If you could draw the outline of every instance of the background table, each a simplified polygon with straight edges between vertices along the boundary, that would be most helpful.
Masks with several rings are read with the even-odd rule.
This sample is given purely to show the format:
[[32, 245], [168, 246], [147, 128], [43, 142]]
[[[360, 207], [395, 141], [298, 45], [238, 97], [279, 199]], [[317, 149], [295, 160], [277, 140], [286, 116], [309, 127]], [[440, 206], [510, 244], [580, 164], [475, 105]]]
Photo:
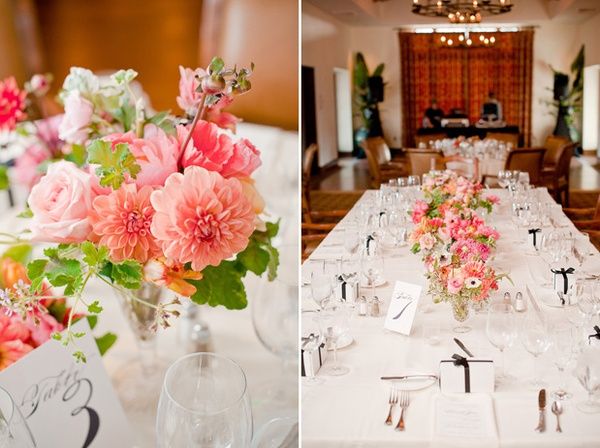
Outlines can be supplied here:
[[[253, 407], [255, 430], [275, 415], [297, 416], [297, 403], [292, 403], [284, 409], [270, 408], [261, 395], [261, 387], [282, 378], [281, 362], [262, 345], [255, 334], [250, 311], [253, 299], [256, 295], [260, 280], [250, 273], [245, 282], [248, 294], [249, 308], [239, 311], [231, 311], [221, 307], [213, 308], [206, 306], [200, 307], [202, 318], [209, 324], [215, 352], [228, 357], [239, 363], [246, 375]], [[238, 135], [248, 138], [260, 150], [263, 163], [254, 176], [259, 190], [264, 196], [271, 220], [281, 219], [280, 235], [277, 239], [277, 244], [298, 244], [299, 201], [298, 196], [298, 134], [276, 128], [243, 123], [238, 126]], [[98, 335], [108, 331], [118, 334], [119, 340], [102, 359], [111, 378], [129, 368], [130, 363], [136, 359], [137, 353], [136, 341], [121, 311], [116, 297], [111, 289], [99, 281], [89, 283], [88, 296], [99, 298], [104, 309], [94, 333]], [[137, 447], [144, 448], [155, 446], [155, 427], [156, 405], [148, 407], [133, 406], [124, 409], [137, 439]], [[172, 328], [158, 331], [158, 354], [165, 367], [184, 354], [177, 336], [181, 321], [174, 318]], [[26, 226], [28, 221], [16, 218], [17, 210], [7, 211], [7, 196], [2, 194], [0, 205], [4, 211], [0, 217], [0, 230], [13, 232]], [[287, 371], [287, 379], [293, 394], [297, 396], [297, 366]], [[17, 203], [24, 204], [27, 193], [18, 187], [15, 191]], [[37, 247], [35, 251], [41, 253], [41, 248]]]
[[[382, 448], [400, 445], [414, 447], [441, 446], [431, 440], [433, 420], [432, 399], [439, 391], [437, 385], [411, 394], [410, 406], [405, 413], [406, 431], [401, 433], [383, 424], [389, 408], [387, 404], [391, 383], [379, 380], [382, 375], [400, 375], [409, 371], [437, 374], [440, 359], [449, 359], [453, 353], [462, 353], [451, 339], [457, 336], [478, 356], [501, 362], [500, 353], [489, 343], [485, 334], [485, 314], [474, 315], [470, 320], [471, 332], [459, 335], [452, 332], [455, 323], [448, 303], [434, 304], [426, 292], [426, 281], [420, 256], [411, 254], [408, 247], [393, 250], [385, 256], [384, 276], [388, 283], [376, 289], [376, 295], [383, 299], [382, 316], [377, 318], [353, 316], [349, 322], [354, 343], [338, 351], [339, 362], [351, 368], [350, 374], [338, 377], [323, 377], [324, 383], [316, 385], [301, 384], [303, 447], [373, 447]], [[600, 446], [600, 414], [583, 414], [576, 409], [575, 404], [585, 399], [586, 393], [573, 376], [569, 375], [567, 387], [574, 397], [564, 403], [564, 413], [561, 417], [562, 434], [554, 433], [555, 417], [546, 407], [547, 431], [541, 435], [533, 431], [538, 422], [537, 391], [525, 384], [533, 375], [533, 358], [517, 340], [506, 352], [507, 373], [515, 377], [514, 381], [498, 387], [493, 395], [499, 447], [595, 447]], [[502, 205], [491, 217], [491, 224], [496, 226], [501, 234], [493, 264], [502, 272], [510, 274], [515, 286], [504, 280], [491, 300], [500, 300], [504, 291], [522, 291], [526, 298], [525, 285], [533, 286], [529, 265], [541, 262], [536, 256], [526, 255], [518, 233], [510, 221], [510, 203], [504, 191], [494, 190], [502, 199]], [[419, 284], [424, 287], [410, 337], [383, 329], [385, 315], [396, 279]], [[344, 252], [343, 246], [335, 246], [344, 238], [340, 230], [355, 217], [360, 204], [371, 199], [374, 193], [368, 190], [348, 215], [322, 243], [305, 263], [303, 269], [314, 259], [340, 257]], [[550, 395], [558, 384], [558, 373], [547, 353], [540, 358], [540, 367]], [[441, 344], [429, 346], [423, 337], [423, 328], [439, 324]], [[560, 318], [562, 310], [544, 305], [538, 296], [538, 302], [547, 318]], [[314, 308], [310, 295], [310, 288], [303, 287], [303, 308]], [[596, 254], [583, 264], [585, 268], [600, 262], [600, 254], [590, 245], [589, 252]], [[571, 224], [563, 214], [565, 226]], [[547, 202], [552, 199], [544, 192]], [[368, 289], [362, 292], [369, 297]]]

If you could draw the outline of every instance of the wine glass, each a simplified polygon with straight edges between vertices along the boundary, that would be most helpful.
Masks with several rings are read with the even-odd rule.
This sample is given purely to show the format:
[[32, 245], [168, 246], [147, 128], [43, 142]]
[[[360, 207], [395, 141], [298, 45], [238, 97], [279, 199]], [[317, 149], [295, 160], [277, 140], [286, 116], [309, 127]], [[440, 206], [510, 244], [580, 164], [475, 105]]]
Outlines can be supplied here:
[[391, 236], [392, 240], [394, 246], [405, 246], [406, 244], [407, 229], [406, 226], [406, 220], [404, 216], [399, 210], [394, 210], [389, 213], [387, 224], [387, 233]]
[[585, 278], [578, 278], [575, 283], [575, 296], [577, 307], [585, 317], [585, 324], [588, 324], [600, 310], [600, 297], [597, 296], [600, 294], [600, 288], [598, 284], [598, 281], [593, 279], [583, 277]]
[[506, 379], [505, 370], [505, 349], [513, 345], [515, 337], [515, 322], [513, 310], [511, 305], [506, 303], [494, 303], [489, 306], [486, 325], [486, 334], [491, 344], [501, 352], [502, 362], [502, 366], [498, 380]]
[[334, 302], [329, 304], [326, 308], [321, 311], [320, 315], [322, 328], [327, 342], [327, 346], [333, 348], [333, 365], [322, 367], [322, 371], [324, 375], [338, 376], [344, 375], [349, 372], [349, 368], [338, 363], [337, 352], [338, 344], [341, 337], [346, 334], [348, 330], [346, 309], [341, 302]]
[[574, 349], [574, 328], [567, 322], [562, 321], [553, 323], [550, 339], [551, 344], [550, 351], [554, 365], [557, 367], [560, 377], [559, 387], [554, 393], [555, 398], [561, 400], [567, 399], [572, 396], [566, 389], [566, 379], [565, 370], [573, 355]]
[[159, 402], [156, 422], [157, 448], [182, 448], [192, 446], [206, 448], [245, 448], [251, 445], [253, 428], [252, 413], [247, 388], [246, 376], [240, 366], [228, 358], [212, 353], [195, 353], [183, 357], [173, 363], [166, 372]]
[[420, 176], [416, 175], [411, 175], [409, 176], [408, 177], [408, 186], [411, 187], [418, 187], [421, 185], [421, 181]]
[[359, 238], [359, 234], [358, 229], [356, 225], [349, 225], [343, 229], [344, 237], [344, 248], [349, 254], [353, 255], [357, 252], [359, 244], [360, 239]]
[[278, 248], [280, 261], [277, 278], [271, 281], [264, 276], [260, 281], [258, 292], [251, 302], [251, 311], [253, 324], [256, 335], [264, 347], [280, 359], [281, 363], [281, 373], [276, 381], [263, 382], [255, 392], [255, 396], [260, 397], [261, 409], [266, 411], [270, 408], [294, 408], [297, 404], [297, 395], [294, 391], [293, 385], [297, 378], [298, 330], [298, 305], [299, 301], [298, 286], [298, 277], [299, 261], [297, 245], [283, 245]]
[[25, 419], [9, 393], [4, 388], [0, 387], [0, 446], [4, 448], [32, 448], [36, 447], [36, 443]]
[[376, 252], [372, 255], [364, 254], [361, 260], [361, 269], [363, 278], [367, 280], [367, 284], [365, 285], [371, 288], [371, 296], [374, 297], [375, 295], [375, 287], [377, 282], [381, 280], [383, 275], [384, 269], [384, 262], [383, 257]]
[[592, 346], [584, 349], [579, 357], [574, 373], [580, 383], [588, 393], [588, 399], [584, 402], [578, 403], [577, 408], [584, 413], [600, 413], [600, 402], [596, 401], [593, 396], [596, 392], [600, 391], [600, 347], [596, 346]]
[[547, 351], [550, 345], [550, 341], [548, 332], [547, 323], [542, 317], [530, 310], [524, 318], [522, 324], [520, 331], [520, 339], [523, 346], [526, 350], [534, 356], [534, 378], [530, 384], [536, 388], [541, 388], [544, 384], [538, 375], [538, 360], [539, 356]]
[[498, 179], [498, 183], [500, 187], [504, 188], [508, 187], [509, 183], [509, 181], [510, 171], [504, 170], [500, 170], [497, 177]]
[[320, 308], [323, 308], [325, 303], [328, 301], [333, 291], [333, 280], [334, 280], [329, 272], [325, 272], [324, 263], [320, 267], [312, 271], [310, 285], [312, 297], [313, 299]]
[[[324, 334], [319, 316], [320, 313], [308, 312], [302, 312], [302, 335], [303, 333], [301, 344], [302, 351], [306, 354], [307, 357], [312, 358], [314, 352], [318, 350], [324, 342]], [[314, 368], [309, 371], [304, 373], [307, 375], [305, 383], [310, 385], [315, 384], [319, 384], [322, 380], [316, 377], [315, 369]]]

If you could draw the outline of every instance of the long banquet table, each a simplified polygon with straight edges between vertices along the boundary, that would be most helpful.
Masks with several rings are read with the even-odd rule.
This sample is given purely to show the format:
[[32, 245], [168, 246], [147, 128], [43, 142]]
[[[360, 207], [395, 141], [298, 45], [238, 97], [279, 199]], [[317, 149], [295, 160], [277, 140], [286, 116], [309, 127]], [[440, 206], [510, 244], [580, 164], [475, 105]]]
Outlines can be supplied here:
[[[301, 387], [303, 447], [377, 447], [408, 446], [412, 447], [445, 446], [444, 441], [433, 439], [433, 399], [440, 393], [437, 385], [410, 394], [410, 404], [405, 413], [406, 431], [398, 432], [384, 423], [388, 410], [388, 400], [391, 383], [379, 379], [385, 375], [399, 375], [411, 372], [438, 374], [440, 359], [450, 359], [453, 353], [463, 354], [452, 340], [456, 335], [479, 357], [491, 358], [495, 363], [501, 363], [500, 352], [488, 342], [485, 332], [486, 314], [475, 314], [468, 323], [473, 328], [469, 333], [458, 335], [451, 331], [455, 323], [449, 304], [434, 304], [427, 292], [420, 255], [413, 255], [406, 246], [384, 254], [384, 277], [388, 282], [376, 290], [376, 295], [384, 301], [380, 317], [361, 317], [353, 313], [348, 328], [355, 342], [337, 351], [339, 362], [351, 369], [344, 377], [321, 376], [322, 383], [309, 384], [304, 380]], [[498, 386], [492, 395], [497, 431], [497, 447], [600, 447], [600, 414], [584, 414], [576, 409], [576, 403], [584, 400], [587, 394], [570, 372], [566, 387], [574, 396], [564, 403], [564, 412], [561, 416], [562, 434], [554, 431], [555, 417], [550, 411], [551, 398], [546, 409], [547, 432], [541, 434], [534, 431], [538, 421], [537, 390], [525, 383], [533, 378], [533, 358], [518, 340], [506, 352], [506, 371], [514, 380]], [[510, 201], [505, 190], [493, 190], [503, 202], [488, 218], [501, 234], [493, 264], [498, 270], [509, 274], [515, 286], [504, 280], [490, 300], [500, 300], [505, 291], [525, 293], [526, 283], [532, 289], [542, 312], [551, 319], [560, 319], [564, 310], [547, 306], [540, 298], [543, 291], [536, 287], [531, 274], [539, 259], [526, 253], [521, 237], [510, 220]], [[410, 337], [384, 330], [384, 318], [396, 280], [420, 284], [423, 288]], [[355, 220], [361, 203], [372, 200], [375, 192], [367, 191], [355, 206], [320, 245], [303, 265], [304, 275], [314, 261], [345, 256], [342, 231], [349, 221]], [[558, 373], [547, 353], [540, 357], [540, 367], [549, 395], [558, 387]], [[582, 269], [600, 274], [600, 254], [590, 243]], [[440, 326], [440, 344], [430, 346], [423, 336], [423, 327]], [[315, 309], [308, 286], [302, 290], [302, 309]], [[553, 224], [574, 227], [562, 212], [554, 207], [558, 217]], [[481, 441], [465, 440], [461, 446], [483, 446]], [[553, 201], [545, 190], [539, 194], [546, 201]], [[394, 420], [395, 425], [400, 412], [396, 409]], [[369, 297], [370, 289], [360, 292]], [[331, 362], [332, 355], [325, 362]]]

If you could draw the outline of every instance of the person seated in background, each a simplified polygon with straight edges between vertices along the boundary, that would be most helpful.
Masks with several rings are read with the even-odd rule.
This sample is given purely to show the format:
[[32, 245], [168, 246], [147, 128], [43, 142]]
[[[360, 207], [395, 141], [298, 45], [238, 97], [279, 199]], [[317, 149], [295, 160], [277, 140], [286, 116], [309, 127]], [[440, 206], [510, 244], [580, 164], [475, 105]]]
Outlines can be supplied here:
[[423, 120], [423, 128], [441, 128], [441, 121], [444, 116], [443, 110], [439, 107], [436, 99], [432, 99], [430, 107], [426, 109], [425, 114]]
[[502, 121], [503, 119], [502, 106], [495, 96], [494, 92], [490, 91], [487, 98], [482, 107], [481, 119], [487, 121]]

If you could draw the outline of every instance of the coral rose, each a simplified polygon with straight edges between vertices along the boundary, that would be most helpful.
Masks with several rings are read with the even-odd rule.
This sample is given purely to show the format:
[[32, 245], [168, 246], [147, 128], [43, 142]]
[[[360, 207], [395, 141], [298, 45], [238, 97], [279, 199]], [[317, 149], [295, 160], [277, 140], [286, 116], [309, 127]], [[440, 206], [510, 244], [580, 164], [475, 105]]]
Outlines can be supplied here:
[[251, 203], [244, 195], [241, 183], [236, 179], [225, 179], [220, 175], [200, 167], [193, 166], [185, 169], [184, 173], [174, 173], [167, 180], [163, 189], [152, 192], [151, 201], [156, 211], [151, 228], [153, 234], [160, 243], [167, 258], [175, 262], [183, 264], [190, 262], [193, 270], [200, 271], [209, 265], [218, 266], [222, 260], [230, 257], [243, 250], [247, 246], [249, 238], [253, 231], [255, 214]]
[[[218, 172], [224, 177], [249, 177], [255, 169], [260, 166], [260, 153], [248, 140], [244, 139], [236, 141], [227, 133], [219, 128], [216, 124], [200, 120], [192, 132], [192, 137], [181, 157], [181, 163], [184, 168], [193, 165], [202, 167], [210, 171]], [[189, 134], [188, 129], [182, 126], [178, 126], [177, 131], [179, 140], [182, 146]]]
[[90, 174], [80, 169], [72, 162], [60, 161], [49, 166], [47, 173], [32, 189], [28, 202], [34, 216], [31, 222], [32, 240], [37, 241], [67, 243], [76, 243], [85, 241], [91, 231], [91, 225], [88, 218], [94, 196], [92, 188], [93, 178]]
[[109, 248], [111, 259], [118, 262], [128, 259], [135, 259], [141, 263], [145, 263], [149, 259], [160, 254], [160, 248], [150, 232], [150, 227], [154, 214], [154, 210], [150, 203], [150, 196], [153, 191], [153, 187], [145, 186], [139, 188], [134, 184], [123, 184], [120, 188], [105, 196], [97, 196], [93, 203], [93, 210], [90, 216], [90, 220], [93, 228], [94, 237], [98, 237], [98, 243]]
[[112, 134], [104, 138], [113, 144], [124, 143], [128, 144], [131, 152], [136, 158], [141, 170], [136, 177], [135, 182], [139, 187], [146, 185], [155, 186], [162, 186], [167, 177], [178, 170], [179, 148], [179, 142], [173, 137], [168, 136], [163, 130], [154, 125], [150, 124], [144, 127], [144, 138], [137, 137], [135, 133], [131, 131], [124, 134]]

